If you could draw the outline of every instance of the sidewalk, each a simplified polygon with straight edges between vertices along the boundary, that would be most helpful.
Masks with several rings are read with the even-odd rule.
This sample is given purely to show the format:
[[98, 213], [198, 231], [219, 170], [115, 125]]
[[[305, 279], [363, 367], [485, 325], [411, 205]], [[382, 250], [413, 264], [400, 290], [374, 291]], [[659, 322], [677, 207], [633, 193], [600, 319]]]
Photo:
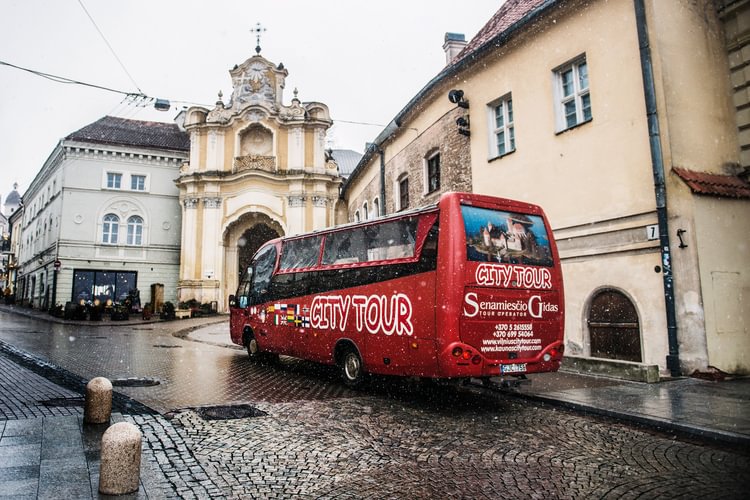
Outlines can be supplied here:
[[[686, 377], [671, 379], [652, 384], [561, 371], [556, 373], [530, 375], [532, 383], [523, 385], [517, 391], [518, 396], [542, 401], [551, 404], [610, 417], [662, 430], [746, 446], [750, 446], [750, 377], [715, 382]], [[243, 348], [231, 343], [227, 322], [202, 327], [189, 332], [186, 339], [237, 349]]]

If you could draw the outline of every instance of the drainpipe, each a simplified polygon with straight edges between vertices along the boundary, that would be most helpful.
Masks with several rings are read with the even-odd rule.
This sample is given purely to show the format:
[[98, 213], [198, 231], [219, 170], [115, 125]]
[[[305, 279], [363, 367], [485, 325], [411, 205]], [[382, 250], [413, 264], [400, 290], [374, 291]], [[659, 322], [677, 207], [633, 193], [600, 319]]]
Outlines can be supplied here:
[[671, 252], [670, 248], [665, 179], [663, 157], [661, 146], [652, 63], [646, 19], [644, 0], [634, 0], [645, 100], [649, 133], [650, 147], [655, 193], [661, 257], [662, 263], [669, 353], [666, 358], [666, 365], [672, 376], [676, 377], [681, 375], [677, 334]]
[[378, 146], [378, 150], [380, 157], [380, 198], [379, 209], [380, 213], [378, 215], [382, 216], [386, 214], [386, 204], [385, 197], [386, 193], [385, 184], [385, 164], [384, 151]]

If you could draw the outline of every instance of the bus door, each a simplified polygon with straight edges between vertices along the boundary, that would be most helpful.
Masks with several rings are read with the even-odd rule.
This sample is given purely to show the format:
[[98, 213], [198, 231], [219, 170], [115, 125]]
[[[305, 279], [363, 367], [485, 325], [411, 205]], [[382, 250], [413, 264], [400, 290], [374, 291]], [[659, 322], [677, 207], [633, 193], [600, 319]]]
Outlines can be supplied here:
[[278, 323], [279, 303], [272, 300], [276, 294], [273, 286], [273, 278], [277, 257], [277, 246], [273, 244], [261, 249], [252, 261], [252, 277], [250, 283], [248, 305], [252, 316], [262, 318], [262, 321], [256, 321], [255, 333], [261, 350], [269, 350], [281, 354], [290, 354], [290, 338], [285, 328], [277, 328]]

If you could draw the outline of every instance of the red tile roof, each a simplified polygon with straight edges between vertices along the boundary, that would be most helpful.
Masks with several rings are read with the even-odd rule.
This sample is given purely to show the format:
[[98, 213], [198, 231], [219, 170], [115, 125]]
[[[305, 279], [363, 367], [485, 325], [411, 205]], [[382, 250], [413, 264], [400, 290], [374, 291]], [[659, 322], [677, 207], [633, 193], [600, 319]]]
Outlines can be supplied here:
[[185, 132], [181, 131], [176, 124], [158, 122], [134, 120], [109, 116], [105, 116], [97, 121], [84, 127], [68, 136], [64, 139], [103, 144], [135, 146], [154, 149], [161, 149], [177, 151], [188, 151], [190, 147], [189, 135]]
[[479, 31], [456, 57], [451, 64], [454, 64], [472, 54], [478, 49], [512, 27], [518, 22], [525, 19], [533, 10], [546, 3], [550, 3], [549, 0], [507, 0], [486, 24]]
[[693, 193], [725, 197], [740, 198], [750, 198], [750, 183], [738, 176], [697, 172], [676, 167], [673, 167], [673, 171], [690, 187]]

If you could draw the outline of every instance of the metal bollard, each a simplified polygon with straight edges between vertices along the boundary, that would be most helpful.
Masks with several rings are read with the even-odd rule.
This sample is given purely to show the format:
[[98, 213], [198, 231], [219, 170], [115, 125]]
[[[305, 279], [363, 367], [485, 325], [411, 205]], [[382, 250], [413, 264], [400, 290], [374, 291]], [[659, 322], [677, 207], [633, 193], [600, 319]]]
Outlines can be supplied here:
[[109, 427], [102, 437], [99, 485], [99, 492], [108, 495], [121, 495], [136, 492], [139, 487], [139, 482], [141, 455], [141, 444], [142, 434], [135, 425], [127, 422], [120, 422]]
[[107, 379], [103, 377], [96, 377], [88, 382], [86, 389], [84, 412], [84, 423], [95, 424], [109, 423], [111, 415], [112, 405], [112, 397], [113, 387], [111, 382]]

